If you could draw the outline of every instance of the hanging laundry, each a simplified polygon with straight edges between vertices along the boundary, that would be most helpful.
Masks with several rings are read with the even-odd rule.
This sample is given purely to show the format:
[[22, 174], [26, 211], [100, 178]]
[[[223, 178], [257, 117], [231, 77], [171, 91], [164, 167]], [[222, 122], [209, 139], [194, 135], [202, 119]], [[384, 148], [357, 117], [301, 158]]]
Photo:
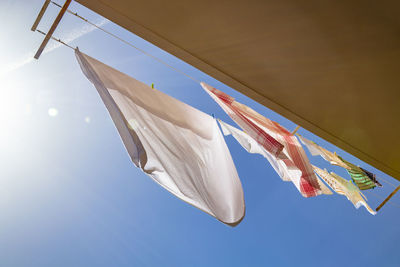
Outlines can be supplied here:
[[298, 134], [297, 135], [301, 141], [308, 149], [313, 156], [320, 155], [327, 161], [334, 165], [342, 167], [346, 169], [355, 183], [361, 190], [365, 190], [373, 188], [377, 185], [382, 186], [377, 180], [375, 174], [366, 171], [343, 159], [335, 153], [333, 153], [325, 149], [314, 142], [305, 138]]
[[373, 216], [377, 213], [373, 210], [372, 210], [366, 202], [366, 198], [359, 190], [350, 180], [346, 180], [343, 178], [332, 172], [330, 173], [315, 166], [313, 166], [314, 171], [337, 193], [346, 196], [348, 200], [352, 202], [354, 206], [358, 209], [362, 204]]
[[[273, 168], [278, 174], [282, 180], [287, 181], [298, 180], [301, 178], [302, 172], [297, 167], [293, 165], [287, 166], [285, 162], [282, 158], [278, 158], [273, 155], [267, 151], [264, 147], [259, 144], [251, 137], [246, 133], [220, 120], [218, 120], [220, 124], [222, 131], [225, 136], [232, 135], [244, 149], [250, 153], [255, 154], [259, 154], [266, 158]], [[334, 193], [321, 181], [317, 178], [323, 194], [329, 195]]]
[[205, 90], [221, 107], [244, 131], [262, 146], [270, 153], [278, 158], [282, 158], [289, 168], [295, 167], [301, 170], [302, 174], [300, 178], [295, 177], [291, 177], [292, 181], [300, 192], [304, 197], [312, 197], [322, 194], [321, 188], [304, 151], [301, 145], [295, 136], [279, 124], [268, 119], [246, 106], [235, 101], [232, 97], [202, 82], [201, 85]]
[[347, 167], [346, 169], [349, 174], [353, 180], [360, 190], [366, 190], [371, 189], [376, 187], [376, 185], [374, 181], [370, 179], [370, 177], [359, 167], [345, 160], [339, 156], [338, 156], [341, 161], [348, 166]]
[[220, 120], [218, 120], [220, 124], [222, 131], [225, 136], [232, 135], [239, 143], [244, 149], [250, 153], [259, 154], [265, 157], [269, 162], [277, 173], [278, 173], [282, 180], [287, 181], [292, 181], [292, 177], [299, 177], [296, 179], [300, 179], [301, 175], [301, 171], [293, 165], [288, 167], [287, 167], [282, 158], [277, 158], [267, 151], [264, 147], [259, 144], [251, 137], [246, 133]]
[[300, 140], [307, 148], [313, 156], [320, 156], [330, 163], [330, 164], [338, 166], [345, 168], [347, 168], [347, 165], [343, 163], [343, 161], [339, 159], [339, 158], [336, 153], [333, 153], [320, 146], [314, 142], [310, 140], [307, 139], [299, 134], [295, 134], [299, 137]]
[[182, 200], [215, 217], [222, 222], [232, 226], [238, 224], [245, 215], [245, 206], [242, 187], [234, 164], [227, 146], [216, 122], [212, 117], [194, 108], [140, 82], [76, 50], [76, 57], [84, 74], [94, 84], [110, 115], [134, 164], [165, 189]]
[[359, 168], [374, 182], [377, 186], [382, 187], [382, 184], [376, 179], [376, 175], [375, 174], [368, 171], [361, 167]]
[[260, 127], [259, 125], [250, 118], [244, 114], [243, 109], [232, 97], [202, 82], [201, 85], [206, 91], [221, 107], [238, 125], [269, 152], [274, 155], [278, 156], [282, 150], [284, 146]]

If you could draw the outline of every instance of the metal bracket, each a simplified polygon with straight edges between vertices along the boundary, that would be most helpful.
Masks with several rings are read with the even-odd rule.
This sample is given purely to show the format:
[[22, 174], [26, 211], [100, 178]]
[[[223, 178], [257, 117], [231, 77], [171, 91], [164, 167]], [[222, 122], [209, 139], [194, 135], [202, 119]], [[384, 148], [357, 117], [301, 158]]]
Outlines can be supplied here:
[[[34, 57], [36, 59], [38, 59], [46, 46], [51, 37], [66, 11], [68, 7], [72, 0], [66, 0], [66, 1], [60, 11], [53, 23], [50, 29], [47, 33], [43, 41], [36, 53]], [[34, 25], [32, 26], [32, 30], [36, 30], [36, 28], [40, 21], [48, 5], [47, 1], [48, 2], [51, 2], [46, 0], [41, 10], [38, 15], [37, 19], [35, 21]]]
[[37, 27], [39, 24], [48, 6], [50, 2], [50, 0], [46, 0], [43, 5], [33, 25], [31, 29], [31, 31], [36, 31]]

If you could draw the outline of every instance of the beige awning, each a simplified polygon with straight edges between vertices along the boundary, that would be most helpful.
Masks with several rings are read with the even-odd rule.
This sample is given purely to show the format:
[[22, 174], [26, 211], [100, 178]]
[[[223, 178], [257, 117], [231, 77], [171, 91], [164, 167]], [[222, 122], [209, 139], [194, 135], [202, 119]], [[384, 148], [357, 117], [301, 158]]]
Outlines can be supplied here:
[[398, 137], [400, 132], [400, 15], [400, 1], [391, 0], [375, 1], [321, 1], [317, 0], [305, 1], [289, 0], [231, 1], [203, 0], [199, 1], [165, 0], [77, 0], [78, 2], [210, 75], [357, 157], [392, 176], [400, 180], [400, 141]]

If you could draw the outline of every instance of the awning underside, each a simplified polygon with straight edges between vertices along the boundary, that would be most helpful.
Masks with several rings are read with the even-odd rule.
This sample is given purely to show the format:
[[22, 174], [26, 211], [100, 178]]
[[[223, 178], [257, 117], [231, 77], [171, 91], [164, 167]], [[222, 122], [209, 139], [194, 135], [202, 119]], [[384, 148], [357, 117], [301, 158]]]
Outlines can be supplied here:
[[400, 180], [400, 158], [396, 155], [400, 149], [399, 133], [400, 103], [400, 28], [400, 1], [299, 1], [293, 0], [271, 1], [220, 1], [204, 0], [200, 1], [156, 0], [76, 0], [80, 3], [239, 91], [377, 168]]

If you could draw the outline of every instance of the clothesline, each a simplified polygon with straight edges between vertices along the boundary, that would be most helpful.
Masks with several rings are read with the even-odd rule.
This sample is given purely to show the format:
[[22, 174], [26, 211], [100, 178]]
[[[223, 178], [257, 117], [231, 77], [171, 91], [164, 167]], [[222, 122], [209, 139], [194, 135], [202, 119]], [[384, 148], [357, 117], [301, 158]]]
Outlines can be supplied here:
[[[67, 8], [67, 12], [75, 16], [89, 24], [110, 35], [115, 38], [136, 49], [142, 53], [156, 60], [162, 64], [170, 68], [179, 73], [184, 75], [194, 81], [198, 83], [200, 83], [200, 81], [193, 77], [174, 67], [170, 65], [162, 60], [143, 50], [137, 47], [131, 43], [123, 39], [112, 33], [97, 25], [84, 18], [75, 12], [72, 11], [68, 9]], [[59, 38], [56, 38], [52, 36], [51, 39], [58, 42], [67, 47], [71, 49], [75, 50], [77, 49], [64, 42]], [[396, 188], [397, 186], [381, 177], [379, 177], [379, 179], [393, 187]], [[62, 6], [55, 2], [51, 1], [51, 3], [60, 8]], [[37, 28], [36, 31], [44, 35], [46, 35], [47, 34]], [[293, 132], [294, 133], [296, 133], [299, 128], [297, 125]]]
[[[67, 9], [67, 12], [73, 15], [87, 23], [111, 36], [132, 47], [144, 54], [152, 58], [162, 64], [170, 68], [176, 72], [184, 75], [197, 83], [198, 83], [202, 82], [195, 78], [176, 68], [155, 56], [149, 53], [129, 42], [99, 26], [85, 18], [81, 16], [76, 12], [70, 11], [72, 10]], [[59, 39], [52, 37], [52, 39], [70, 48], [75, 49], [76, 49], [64, 42]], [[381, 180], [395, 188], [397, 186], [380, 177], [380, 181]], [[53, 1], [51, 1], [52, 4], [60, 8], [62, 8], [62, 6], [57, 3]], [[296, 127], [293, 132], [294, 135], [300, 127], [301, 126], [296, 126]], [[39, 32], [45, 35], [45, 33], [39, 30], [36, 30]]]
[[[105, 29], [86, 19], [81, 16], [76, 12], [70, 11], [72, 10], [67, 9], [67, 12], [73, 15], [94, 27], [113, 37], [126, 44], [134, 48], [144, 54], [152, 58], [162, 64], [175, 71], [176, 72], [184, 75], [197, 83], [200, 83], [201, 81], [182, 71], [176, 68], [155, 56], [149, 53], [129, 42]], [[50, 2], [61, 9], [63, 7], [57, 3], [53, 1]]]
[[[178, 69], [170, 65], [162, 60], [143, 50], [137, 47], [131, 43], [123, 39], [112, 33], [97, 25], [84, 18], [75, 12], [71, 11], [72, 10], [67, 9], [67, 12], [75, 16], [89, 24], [110, 35], [115, 38], [136, 49], [146, 55], [156, 60], [162, 64], [170, 68], [179, 73], [184, 75], [197, 83], [201, 83], [202, 82]], [[76, 50], [77, 48], [70, 45], [58, 38], [52, 36], [51, 39], [58, 42], [67, 47], [73, 50]], [[296, 125], [295, 129], [292, 132], [293, 136], [300, 128], [300, 125]], [[51, 3], [60, 8], [62, 8], [62, 6], [55, 2], [51, 1]], [[46, 35], [46, 33], [38, 29], [35, 30], [43, 35]], [[214, 115], [213, 113], [212, 116], [213, 118], [218, 119]]]
[[[375, 193], [370, 190], [366, 191], [364, 192], [366, 192], [372, 196], [374, 196], [376, 198], [381, 200], [381, 201], [385, 199], [385, 197], [383, 197]], [[391, 201], [387, 203], [395, 207], [400, 208], [400, 204], [396, 204], [398, 203]]]
[[[62, 41], [61, 39], [53, 37], [52, 35], [51, 38], [51, 39], [60, 43], [66, 46], [67, 47], [71, 48], [71, 49], [75, 50], [76, 48], [73, 47]], [[43, 35], [46, 35], [46, 33], [38, 29], [35, 30]]]
[[[305, 164], [309, 160], [301, 160], [301, 158], [294, 158], [293, 163], [300, 169], [301, 169], [304, 176], [305, 177], [301, 176], [299, 181], [293, 180], [296, 185], [303, 196], [308, 197], [318, 195], [322, 193], [322, 191], [320, 191], [317, 177], [313, 181], [314, 173], [310, 167], [309, 170], [310, 170], [309, 174]], [[182, 74], [189, 78], [197, 83], [201, 83], [200, 81], [184, 72], [178, 69], [157, 57], [151, 54], [105, 29], [88, 20], [77, 14], [77, 13], [67, 9], [66, 11], [94, 27], [113, 37], [122, 42], [132, 47], [145, 55], [150, 57], [167, 67], [178, 73]], [[50, 38], [78, 52], [77, 49], [57, 38], [52, 37]], [[291, 138], [296, 132], [299, 128], [298, 125], [291, 134], [287, 138]], [[372, 192], [368, 192], [376, 198], [382, 199], [384, 198]], [[386, 183], [394, 187], [396, 187], [395, 185], [383, 179], [382, 180]], [[60, 5], [50, 0], [51, 3], [60, 8], [62, 8]], [[390, 203], [394, 206], [400, 208], [400, 205], [396, 203]], [[45, 33], [39, 30], [35, 30], [42, 34], [46, 35]], [[367, 172], [371, 177], [371, 174], [375, 180], [375, 175]], [[249, 115], [259, 118], [253, 113]], [[243, 112], [248, 112], [250, 111], [245, 109]], [[257, 139], [259, 136], [259, 130], [257, 133]], [[364, 172], [362, 178], [366, 176]], [[287, 141], [286, 139], [285, 140], [281, 140], [281, 142]], [[223, 100], [224, 100], [224, 96], [221, 96]], [[359, 184], [356, 185], [361, 188]], [[250, 114], [244, 114], [247, 116]], [[359, 169], [361, 168], [353, 167]], [[265, 119], [263, 122], [265, 123]]]
[[381, 177], [377, 177], [380, 179], [378, 180], [381, 180], [386, 183], [394, 187], [395, 189], [397, 186], [389, 182]]

